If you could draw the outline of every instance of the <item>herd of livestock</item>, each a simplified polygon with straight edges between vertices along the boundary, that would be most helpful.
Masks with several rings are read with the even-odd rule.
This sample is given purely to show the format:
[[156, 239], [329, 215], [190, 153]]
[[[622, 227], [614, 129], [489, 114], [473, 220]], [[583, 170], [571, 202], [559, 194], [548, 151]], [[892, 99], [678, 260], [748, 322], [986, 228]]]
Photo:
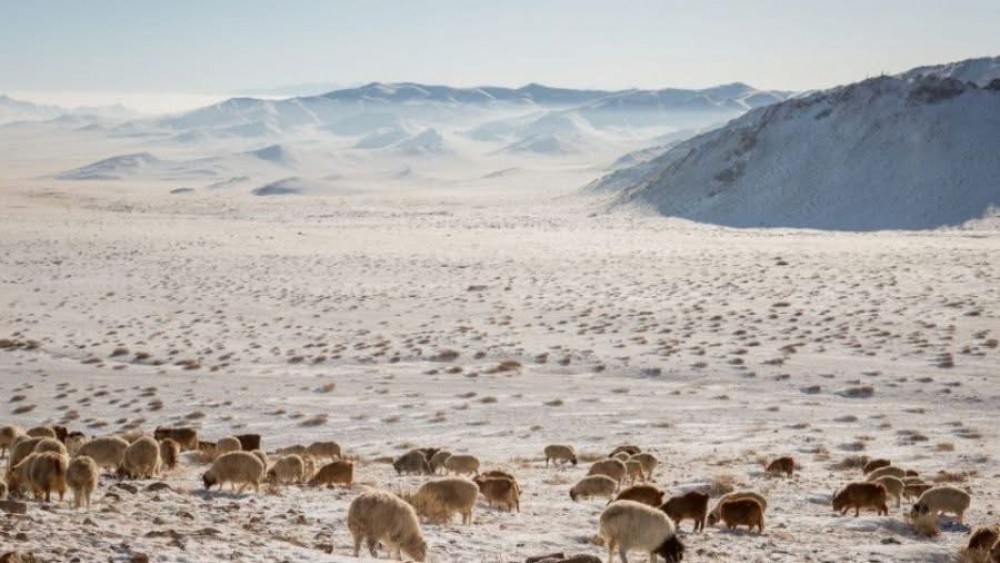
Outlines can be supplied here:
[[[201, 477], [205, 489], [228, 484], [236, 491], [259, 490], [262, 483], [350, 487], [354, 481], [355, 462], [348, 460], [336, 442], [326, 441], [277, 449], [269, 454], [262, 449], [260, 434], [241, 434], [206, 443], [195, 428], [156, 428], [151, 435], [139, 431], [91, 438], [62, 426], [40, 426], [28, 429], [0, 425], [0, 454], [8, 457], [0, 489], [0, 499], [32, 495], [36, 501], [51, 502], [53, 493], [62, 501], [67, 491], [72, 491], [74, 507], [87, 509], [104, 470], [121, 479], [148, 479], [179, 466], [183, 452], [193, 452], [183, 459], [208, 465]], [[710, 492], [696, 488], [671, 497], [651, 482], [660, 460], [635, 445], [620, 445], [590, 465], [587, 475], [569, 488], [569, 499], [607, 498], [608, 504], [599, 517], [598, 535], [607, 549], [610, 563], [616, 552], [627, 563], [629, 552], [646, 552], [653, 563], [661, 556], [667, 562], [682, 561], [686, 549], [678, 533], [680, 524], [691, 519], [695, 533], [722, 522], [729, 530], [742, 526], [763, 534], [769, 501], [756, 490], [726, 491], [710, 509]], [[483, 470], [477, 456], [449, 452], [439, 448], [417, 448], [392, 461], [397, 473], [435, 476], [410, 494], [367, 488], [351, 501], [346, 522], [354, 541], [354, 555], [358, 557], [363, 546], [375, 557], [380, 546], [396, 557], [425, 561], [428, 549], [420, 522], [447, 523], [458, 513], [463, 524], [472, 524], [475, 508], [481, 497], [491, 506], [520, 512], [521, 485], [515, 475], [499, 469]], [[832, 507], [837, 512], [872, 510], [887, 515], [889, 501], [913, 500], [910, 519], [936, 518], [941, 513], [954, 514], [960, 524], [972, 498], [961, 488], [927, 484], [916, 471], [892, 465], [890, 459], [872, 459], [863, 466], [863, 478], [846, 484], [833, 494]], [[978, 561], [1000, 563], [1000, 534], [996, 525], [975, 530], [964, 553]], [[580, 461], [572, 445], [551, 445], [544, 447], [545, 465], [577, 465]], [[530, 563], [584, 563], [599, 561], [591, 555], [559, 554], [529, 558]], [[798, 469], [792, 456], [772, 459], [765, 469], [769, 475], [792, 476]]]

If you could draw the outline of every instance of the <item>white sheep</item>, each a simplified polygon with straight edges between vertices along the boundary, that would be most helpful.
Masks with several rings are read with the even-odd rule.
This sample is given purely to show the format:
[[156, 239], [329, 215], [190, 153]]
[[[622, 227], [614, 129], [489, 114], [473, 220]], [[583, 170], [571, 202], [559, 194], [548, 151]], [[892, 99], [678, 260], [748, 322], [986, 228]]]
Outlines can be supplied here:
[[26, 433], [30, 437], [50, 438], [57, 439], [57, 434], [54, 429], [50, 426], [39, 426], [28, 429]]
[[642, 452], [637, 454], [632, 455], [629, 459], [630, 462], [638, 462], [642, 468], [642, 472], [644, 476], [644, 480], [652, 480], [652, 476], [653, 472], [660, 462], [653, 454], [646, 452]]
[[452, 455], [450, 451], [441, 450], [436, 452], [429, 461], [429, 466], [432, 474], [437, 474], [439, 469], [443, 469], [445, 461]]
[[340, 445], [334, 441], [320, 441], [311, 443], [306, 449], [306, 453], [318, 460], [323, 459], [342, 459], [342, 451]]
[[891, 476], [902, 479], [906, 476], [906, 470], [900, 467], [892, 466], [885, 466], [874, 470], [866, 475], [866, 482], [874, 482], [881, 477], [886, 476]]
[[145, 436], [136, 440], [126, 448], [123, 454], [120, 470], [123, 474], [131, 478], [151, 478], [159, 473], [161, 461], [159, 444], [150, 436]]
[[603, 497], [610, 499], [615, 493], [620, 484], [614, 479], [605, 475], [591, 475], [582, 479], [571, 488], [569, 493], [572, 500], [577, 502], [578, 498]]
[[6, 454], [8, 451], [18, 438], [27, 436], [26, 432], [21, 427], [14, 425], [5, 425], [0, 427], [0, 454]]
[[44, 439], [39, 437], [30, 437], [23, 435], [15, 440], [11, 446], [8, 459], [8, 470], [9, 470], [20, 464], [23, 460], [33, 453], [35, 447]]
[[101, 469], [108, 468], [112, 468], [117, 469], [120, 465], [125, 451], [130, 445], [127, 441], [118, 436], [108, 436], [95, 438], [86, 442], [78, 448], [77, 455], [85, 455], [91, 457]]
[[269, 465], [269, 459], [266, 453], [262, 450], [258, 449], [255, 449], [250, 452], [254, 455], [261, 461], [266, 469]]
[[225, 454], [242, 450], [242, 445], [237, 438], [233, 436], [225, 437], [217, 441], [213, 453], [214, 457], [217, 458]]
[[897, 507], [900, 507], [905, 486], [904, 482], [899, 478], [889, 475], [884, 475], [875, 480], [882, 484], [886, 490], [887, 494], [896, 498], [897, 502]]
[[447, 523], [455, 512], [461, 514], [463, 524], [472, 525], [474, 508], [479, 494], [479, 488], [474, 482], [465, 478], [444, 478], [424, 483], [415, 493], [407, 495], [404, 499], [416, 508], [418, 513], [432, 521]]
[[613, 563], [614, 553], [616, 547], [623, 563], [628, 563], [628, 551], [640, 551], [648, 553], [650, 562], [655, 562], [657, 555], [661, 556], [669, 563], [679, 562], [683, 559], [684, 545], [677, 539], [675, 525], [663, 511], [634, 501], [624, 500], [611, 503], [602, 513], [599, 519], [599, 535], [608, 545], [608, 562]]
[[36, 444], [33, 450], [34, 453], [40, 453], [53, 452], [64, 456], [68, 456], [68, 451], [64, 444], [55, 438], [49, 437], [44, 437]]
[[922, 514], [936, 514], [947, 512], [955, 514], [960, 525], [963, 520], [964, 513], [971, 504], [971, 497], [966, 491], [950, 486], [938, 486], [924, 492], [913, 506], [910, 516], [916, 516]]
[[476, 456], [460, 454], [450, 455], [445, 461], [443, 465], [448, 472], [460, 475], [468, 473], [478, 475], [479, 473], [480, 461]]
[[588, 475], [605, 475], [613, 479], [620, 485], [628, 474], [626, 464], [620, 460], [615, 458], [610, 458], [594, 462], [588, 471]]
[[220, 488], [227, 482], [231, 483], [234, 489], [239, 485], [238, 491], [242, 492], [247, 486], [252, 486], [256, 492], [259, 492], [259, 485], [264, 476], [265, 468], [258, 457], [249, 452], [236, 451], [224, 454], [215, 459], [209, 470], [204, 473], [202, 478], [205, 489], [209, 489], [214, 485], [218, 484]]
[[90, 456], [77, 456], [70, 461], [66, 471], [66, 482], [69, 488], [74, 492], [74, 508], [85, 507], [89, 510], [91, 503], [91, 495], [97, 487], [99, 478], [99, 469], [95, 461]]
[[302, 457], [298, 455], [293, 454], [280, 457], [267, 472], [267, 479], [272, 482], [281, 484], [290, 483], [298, 483], [304, 481], [306, 470], [305, 463]]
[[377, 558], [377, 546], [381, 541], [398, 561], [404, 552], [416, 561], [423, 562], [427, 552], [427, 545], [422, 535], [419, 521], [413, 507], [396, 496], [384, 491], [372, 490], [361, 493], [351, 503], [348, 511], [347, 525], [354, 541], [354, 557], [359, 557], [361, 544], [365, 542], [372, 556]]
[[578, 460], [574, 448], [568, 445], [553, 444], [555, 445], [549, 445], [544, 448], [544, 452], [546, 459], [546, 464], [547, 468], [551, 459], [553, 464], [560, 463], [570, 463], [576, 467]]

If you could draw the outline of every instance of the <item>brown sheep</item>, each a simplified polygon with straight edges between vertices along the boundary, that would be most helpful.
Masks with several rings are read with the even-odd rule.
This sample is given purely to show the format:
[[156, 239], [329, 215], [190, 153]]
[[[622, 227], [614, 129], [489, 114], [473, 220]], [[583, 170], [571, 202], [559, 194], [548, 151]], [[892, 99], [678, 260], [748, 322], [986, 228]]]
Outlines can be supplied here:
[[8, 468], [12, 468], [18, 465], [31, 454], [34, 453], [35, 447], [45, 438], [37, 437], [27, 437], [26, 436], [18, 439], [13, 443], [9, 451]]
[[473, 479], [480, 491], [487, 500], [489, 507], [495, 503], [506, 507], [508, 511], [519, 511], [519, 496], [520, 490], [516, 480], [506, 477], [487, 477], [480, 475]]
[[563, 463], [570, 463], [576, 467], [578, 460], [574, 448], [569, 445], [552, 444], [554, 445], [549, 445], [544, 448], [544, 453], [546, 457], [546, 467], [548, 467], [551, 460], [554, 464]]
[[732, 530], [741, 525], [746, 525], [751, 532], [755, 526], [758, 529], [758, 533], [762, 533], [764, 528], [764, 510], [760, 503], [754, 499], [748, 498], [728, 501], [721, 505], [721, 518], [728, 529]]
[[512, 474], [508, 472], [501, 470], [489, 470], [484, 472], [479, 475], [486, 478], [505, 478], [509, 479], [514, 482], [517, 487], [519, 495], [522, 491], [520, 483], [516, 477]]
[[641, 484], [628, 487], [619, 493], [614, 499], [614, 501], [623, 500], [629, 500], [641, 503], [656, 508], [661, 506], [664, 501], [665, 492], [654, 485], [646, 484]]
[[180, 444], [171, 438], [166, 438], [159, 442], [161, 461], [165, 469], [174, 469], [178, 465], [181, 449]]
[[20, 437], [27, 436], [23, 429], [15, 425], [6, 425], [4, 426], [0, 426], [0, 455], [6, 454], [8, 450]]
[[981, 550], [985, 551], [990, 549], [1000, 538], [1000, 532], [995, 525], [990, 527], [979, 527], [971, 536], [967, 548], [970, 550]]
[[91, 496], [98, 484], [100, 470], [94, 460], [88, 456], [77, 456], [69, 462], [66, 472], [66, 482], [69, 488], [74, 492], [74, 508], [91, 508]]
[[834, 494], [832, 503], [834, 511], [838, 511], [843, 515], [851, 508], [855, 508], [855, 517], [859, 516], [860, 508], [871, 508], [876, 510], [878, 515], [888, 514], [887, 499], [887, 491], [881, 483], [875, 482], [853, 482]]
[[795, 462], [793, 458], [789, 456], [783, 456], [774, 460], [767, 466], [766, 473], [770, 475], [779, 475], [783, 474], [789, 477], [793, 476], [795, 468]]
[[882, 458], [879, 458], [868, 461], [863, 467], [862, 470], [864, 474], [868, 474], [875, 470], [883, 467], [887, 467], [891, 465], [891, 461], [887, 459]]
[[721, 519], [721, 505], [727, 501], [748, 498], [754, 499], [761, 504], [762, 509], [766, 511], [768, 504], [766, 498], [758, 492], [750, 490], [742, 490], [725, 494], [719, 499], [715, 507], [709, 512], [708, 519], [708, 524], [712, 526], [716, 525]]
[[306, 449], [307, 454], [318, 460], [323, 459], [342, 459], [342, 450], [339, 444], [334, 441], [320, 441], [311, 443]]
[[[679, 527], [682, 521], [686, 519], [694, 520], [694, 532], [703, 531], [708, 513], [709, 495], [699, 491], [691, 491], [681, 495], [672, 497], [660, 507], [675, 523]], [[761, 516], [761, 526], [763, 521]]]
[[239, 441], [242, 451], [246, 451], [261, 450], [261, 441], [262, 439], [260, 434], [241, 434], [234, 437]]
[[990, 552], [991, 563], [1000, 563], [1000, 540], [998, 540], [996, 544], [995, 543]]
[[187, 427], [167, 428], [163, 427], [157, 427], [154, 431], [154, 438], [158, 441], [168, 438], [175, 440], [181, 446], [183, 450], [192, 451], [196, 451], [200, 450], [198, 432], [196, 429]]
[[67, 488], [66, 479], [68, 460], [66, 456], [53, 452], [34, 454], [28, 473], [28, 480], [36, 499], [44, 498], [44, 502], [49, 502], [53, 491], [59, 492], [59, 501], [63, 500]]
[[353, 481], [354, 467], [354, 463], [347, 461], [335, 461], [322, 466], [316, 474], [309, 482], [310, 485], [317, 486], [324, 485], [328, 487], [335, 485], [341, 485], [346, 487], [350, 487]]
[[27, 435], [30, 437], [49, 438], [58, 439], [55, 431], [52, 427], [48, 426], [37, 426], [27, 430]]
[[213, 485], [218, 485], [220, 490], [227, 481], [240, 493], [247, 487], [253, 487], [255, 491], [259, 492], [259, 486], [265, 474], [265, 467], [258, 457], [249, 452], [235, 451], [224, 454], [213, 461], [211, 467], [202, 476], [204, 487], [208, 491]]
[[627, 474], [627, 467], [622, 461], [613, 458], [603, 459], [592, 464], [587, 474], [588, 476], [597, 475], [605, 475], [615, 480], [620, 486]]
[[33, 451], [35, 453], [42, 453], [49, 452], [58, 453], [65, 456], [68, 456], [68, 451], [64, 444], [55, 438], [42, 438], [36, 445]]
[[933, 485], [926, 483], [920, 482], [918, 483], [904, 483], [903, 495], [905, 499], [909, 500], [914, 498], [918, 498], [925, 492], [933, 487]]

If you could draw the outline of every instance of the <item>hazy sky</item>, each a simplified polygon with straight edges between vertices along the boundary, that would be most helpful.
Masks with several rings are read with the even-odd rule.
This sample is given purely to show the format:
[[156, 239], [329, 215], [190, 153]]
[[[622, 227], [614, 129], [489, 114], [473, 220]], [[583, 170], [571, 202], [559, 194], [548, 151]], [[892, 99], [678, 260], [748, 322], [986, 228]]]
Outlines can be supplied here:
[[531, 82], [580, 87], [633, 87], [704, 86], [741, 80], [762, 88], [805, 89], [830, 86], [923, 64], [1000, 54], [1000, 0], [548, 0], [305, 1], [217, 0], [65, 0], [0, 0], [0, 91], [78, 91], [217, 93], [301, 83], [355, 84], [372, 81], [414, 81], [460, 85], [520, 85]]

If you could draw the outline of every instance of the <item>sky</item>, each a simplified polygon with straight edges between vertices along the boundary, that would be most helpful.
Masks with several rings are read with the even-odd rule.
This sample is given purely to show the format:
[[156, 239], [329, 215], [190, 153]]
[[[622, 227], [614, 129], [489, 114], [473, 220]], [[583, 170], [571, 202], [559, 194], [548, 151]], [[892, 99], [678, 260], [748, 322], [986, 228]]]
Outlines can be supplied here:
[[273, 0], [89, 0], [0, 0], [0, 92], [73, 93], [99, 100], [98, 93], [174, 95], [200, 97], [315, 83], [315, 88], [356, 85], [373, 81], [408, 81], [466, 86], [487, 85], [517, 86], [532, 82], [569, 87], [629, 88], [700, 87], [742, 81], [760, 88], [798, 90], [828, 87], [921, 65], [1000, 54], [1000, 0], [601, 0]]

